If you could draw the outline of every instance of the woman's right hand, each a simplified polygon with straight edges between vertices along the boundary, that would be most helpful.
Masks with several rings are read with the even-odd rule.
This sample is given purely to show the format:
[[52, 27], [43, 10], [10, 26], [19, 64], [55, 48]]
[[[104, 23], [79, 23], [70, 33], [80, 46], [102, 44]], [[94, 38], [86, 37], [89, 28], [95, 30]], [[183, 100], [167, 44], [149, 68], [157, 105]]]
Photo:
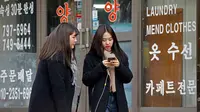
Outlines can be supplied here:
[[103, 60], [102, 63], [103, 63], [105, 67], [109, 68], [110, 67], [114, 67], [112, 63], [107, 60]]

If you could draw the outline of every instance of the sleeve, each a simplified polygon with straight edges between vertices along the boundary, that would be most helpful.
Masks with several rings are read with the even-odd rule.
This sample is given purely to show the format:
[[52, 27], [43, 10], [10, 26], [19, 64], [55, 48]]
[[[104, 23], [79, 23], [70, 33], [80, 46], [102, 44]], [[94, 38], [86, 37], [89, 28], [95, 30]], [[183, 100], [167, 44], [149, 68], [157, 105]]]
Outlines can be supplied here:
[[102, 62], [101, 62], [95, 66], [92, 66], [92, 61], [87, 55], [84, 61], [83, 72], [82, 82], [87, 86], [93, 86], [103, 75], [104, 74], [105, 74], [107, 68], [104, 66]]
[[117, 67], [115, 68], [116, 74], [116, 78], [117, 76], [119, 80], [123, 82], [121, 83], [128, 83], [132, 80], [133, 76], [133, 75], [130, 69], [129, 68], [128, 58], [126, 59], [125, 60], [123, 64], [121, 61], [119, 67]]
[[67, 101], [64, 100], [67, 99], [66, 92], [64, 79], [64, 75], [68, 74], [68, 71], [63, 63], [55, 60], [51, 60], [49, 61], [48, 62], [48, 69], [50, 81], [52, 89], [52, 93], [54, 101], [55, 101], [55, 105], [57, 110], [56, 112], [67, 112]]

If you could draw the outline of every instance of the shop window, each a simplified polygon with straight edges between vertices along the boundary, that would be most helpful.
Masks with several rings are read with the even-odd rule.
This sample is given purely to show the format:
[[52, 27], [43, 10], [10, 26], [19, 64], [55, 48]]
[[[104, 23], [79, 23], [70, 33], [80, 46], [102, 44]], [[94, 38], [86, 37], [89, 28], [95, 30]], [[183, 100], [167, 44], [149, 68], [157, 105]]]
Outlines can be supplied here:
[[29, 102], [32, 85], [35, 77], [36, 71], [36, 0], [24, 0], [26, 1], [20, 0], [1, 0], [0, 3], [0, 108], [18, 108], [27, 107]]
[[[70, 22], [77, 26], [80, 29], [79, 27], [82, 27], [80, 26], [81, 24], [81, 15], [82, 11], [81, 13], [82, 7], [82, 1], [80, 0], [74, 1], [76, 0], [58, 0], [56, 1], [52, 0], [48, 0], [47, 3], [47, 32], [48, 33], [47, 36], [61, 21], [61, 19], [64, 15], [67, 19], [69, 23]], [[59, 15], [56, 13], [56, 9], [57, 10], [59, 6], [64, 9], [64, 12]], [[67, 14], [66, 16], [66, 10], [70, 8], [72, 10], [68, 10], [70, 14]], [[66, 2], [68, 5], [68, 7], [65, 6]]]
[[[100, 24], [110, 24], [111, 26], [115, 31], [116, 32], [128, 32], [132, 31], [132, 27], [131, 20], [132, 0], [94, 0], [93, 9], [93, 27], [94, 33]], [[116, 8], [113, 7], [117, 7], [117, 11]], [[117, 17], [114, 17], [115, 16]]]
[[143, 37], [143, 66], [142, 73], [143, 71], [142, 84], [142, 94], [142, 106], [147, 107], [196, 107], [196, 75], [197, 77], [196, 68], [196, 42], [196, 0], [175, 0], [171, 1], [167, 0], [161, 0], [157, 1], [153, 0], [146, 0], [146, 6], [143, 7], [145, 11], [142, 13], [144, 18]]

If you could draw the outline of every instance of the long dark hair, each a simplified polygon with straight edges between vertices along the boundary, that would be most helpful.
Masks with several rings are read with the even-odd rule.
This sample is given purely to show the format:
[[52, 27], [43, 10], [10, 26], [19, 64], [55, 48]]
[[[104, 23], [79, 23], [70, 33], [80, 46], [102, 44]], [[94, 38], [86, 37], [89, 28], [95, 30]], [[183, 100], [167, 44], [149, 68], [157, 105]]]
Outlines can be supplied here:
[[[70, 66], [72, 58], [75, 58], [75, 48], [73, 49], [71, 49], [70, 44], [70, 35], [74, 33], [75, 32], [77, 36], [79, 33], [78, 29], [72, 24], [70, 23], [60, 23], [49, 35], [41, 50], [39, 57], [40, 60], [47, 59], [52, 59], [56, 54], [60, 53], [62, 55], [63, 59], [62, 59], [64, 64], [68, 64], [66, 65]], [[73, 53], [73, 57], [72, 56]]]
[[111, 48], [111, 51], [115, 54], [118, 59], [126, 58], [127, 56], [121, 48], [120, 48], [116, 35], [111, 26], [107, 25], [100, 25], [95, 33], [95, 35], [94, 35], [90, 51], [91, 52], [95, 53], [96, 55], [101, 57], [105, 56], [104, 55], [102, 47], [103, 48], [102, 42], [104, 33], [107, 32], [111, 34], [113, 40], [113, 44]]

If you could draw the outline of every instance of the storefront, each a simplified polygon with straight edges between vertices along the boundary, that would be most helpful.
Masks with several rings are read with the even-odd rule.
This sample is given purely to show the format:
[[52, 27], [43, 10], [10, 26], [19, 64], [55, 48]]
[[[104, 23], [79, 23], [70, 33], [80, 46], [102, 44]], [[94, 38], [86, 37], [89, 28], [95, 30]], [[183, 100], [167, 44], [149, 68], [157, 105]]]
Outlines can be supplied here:
[[197, 0], [162, 0], [158, 1], [152, 0], [147, 0], [142, 3], [142, 27], [141, 33], [142, 33], [141, 39], [142, 43], [141, 43], [143, 51], [142, 62], [141, 74], [138, 78], [141, 80], [140, 103], [140, 111], [145, 112], [155, 111], [160, 112], [165, 112], [169, 111], [174, 112], [197, 112], [197, 89], [196, 91], [197, 83], [197, 43], [197, 33], [198, 29], [197, 22]]
[[[47, 35], [62, 21], [68, 20], [78, 27], [80, 31], [80, 36], [78, 36], [78, 42], [76, 46], [76, 53], [79, 67], [82, 68], [84, 58], [90, 47], [92, 36], [100, 24], [110, 24], [116, 32], [121, 47], [129, 57], [129, 66], [133, 73], [134, 77], [131, 83], [124, 85], [129, 108], [130, 112], [197, 112], [197, 97], [199, 93], [197, 89], [198, 85], [198, 67], [200, 62], [198, 58], [199, 54], [198, 47], [199, 32], [197, 32], [199, 27], [197, 23], [199, 19], [197, 11], [199, 6], [197, 0], [56, 0], [17, 0], [2, 0], [0, 4], [0, 62], [0, 112], [27, 112], [27, 108], [30, 96], [31, 86], [34, 80], [37, 68], [38, 57], [40, 49], [45, 41]], [[79, 108], [81, 112], [88, 112], [88, 97], [87, 89], [84, 85], [82, 89], [80, 104]], [[82, 70], [80, 69], [80, 73], [78, 85], [81, 85]]]

